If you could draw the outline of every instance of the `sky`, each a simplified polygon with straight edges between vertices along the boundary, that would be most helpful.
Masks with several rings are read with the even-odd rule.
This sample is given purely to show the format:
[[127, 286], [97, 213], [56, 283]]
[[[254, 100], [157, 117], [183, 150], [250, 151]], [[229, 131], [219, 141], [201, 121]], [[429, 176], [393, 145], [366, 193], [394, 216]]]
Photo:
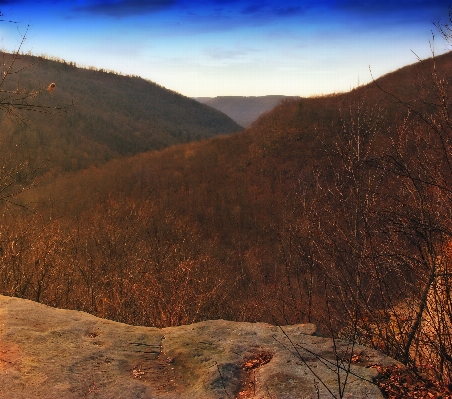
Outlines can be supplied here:
[[92, 66], [131, 75], [137, 75], [189, 97], [288, 95], [305, 97], [348, 91], [382, 75], [417, 61], [417, 57], [423, 58], [432, 57], [432, 46], [437, 55], [452, 49], [438, 32], [435, 24], [449, 22], [449, 6], [452, 0], [286, 0], [76, 0], [70, 1], [48, 0], [0, 0], [1, 19], [0, 26], [1, 47], [7, 51], [17, 50], [24, 33], [26, 37], [22, 50], [37, 55], [46, 55], [74, 62], [85, 67]]

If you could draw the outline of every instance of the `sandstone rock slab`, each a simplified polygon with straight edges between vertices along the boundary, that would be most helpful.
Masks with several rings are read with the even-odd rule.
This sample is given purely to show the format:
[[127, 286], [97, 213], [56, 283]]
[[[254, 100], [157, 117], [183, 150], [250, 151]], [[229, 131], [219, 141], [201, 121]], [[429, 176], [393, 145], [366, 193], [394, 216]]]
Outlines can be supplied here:
[[162, 329], [132, 326], [98, 318], [82, 312], [52, 308], [23, 299], [0, 296], [0, 399], [78, 398], [119, 399], [178, 398], [226, 399], [233, 398], [326, 398], [339, 397], [343, 389], [343, 398], [384, 398], [372, 380], [378, 374], [372, 365], [377, 364], [388, 366], [397, 363], [377, 352], [360, 346], [352, 347], [347, 341], [336, 341], [334, 347], [332, 340], [315, 336], [315, 326], [310, 324], [279, 327], [261, 323], [241, 323], [222, 320], [214, 320], [183, 326]]

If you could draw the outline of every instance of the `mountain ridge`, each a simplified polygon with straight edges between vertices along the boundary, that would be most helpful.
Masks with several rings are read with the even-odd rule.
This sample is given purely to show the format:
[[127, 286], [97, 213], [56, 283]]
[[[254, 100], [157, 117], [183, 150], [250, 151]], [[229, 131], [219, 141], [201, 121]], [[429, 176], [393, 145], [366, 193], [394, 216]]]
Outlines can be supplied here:
[[260, 116], [264, 113], [269, 111], [277, 105], [281, 101], [291, 99], [300, 98], [295, 96], [273, 95], [267, 95], [265, 96], [228, 96], [206, 97], [196, 97], [195, 100], [208, 105], [223, 112], [237, 122], [240, 126], [248, 127]]

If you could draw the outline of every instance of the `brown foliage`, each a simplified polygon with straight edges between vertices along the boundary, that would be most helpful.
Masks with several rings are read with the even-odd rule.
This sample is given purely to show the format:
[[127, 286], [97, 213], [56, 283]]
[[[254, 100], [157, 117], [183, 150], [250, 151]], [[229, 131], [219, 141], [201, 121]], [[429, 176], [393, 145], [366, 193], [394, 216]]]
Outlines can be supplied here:
[[402, 398], [413, 399], [452, 399], [452, 391], [449, 386], [444, 387], [436, 381], [420, 376], [418, 372], [402, 367], [393, 366], [389, 367], [373, 366], [380, 372], [380, 376], [375, 380], [378, 386], [388, 399], [398, 399]]

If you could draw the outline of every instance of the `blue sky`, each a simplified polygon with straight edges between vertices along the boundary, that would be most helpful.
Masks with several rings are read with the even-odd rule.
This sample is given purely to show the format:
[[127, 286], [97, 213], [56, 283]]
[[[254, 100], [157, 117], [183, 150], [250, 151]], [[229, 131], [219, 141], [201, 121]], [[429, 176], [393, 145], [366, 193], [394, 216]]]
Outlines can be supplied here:
[[23, 50], [58, 57], [85, 66], [93, 66], [141, 76], [189, 97], [230, 95], [255, 96], [275, 94], [309, 96], [345, 91], [371, 80], [369, 65], [375, 78], [416, 61], [415, 53], [422, 58], [429, 57], [433, 31], [435, 35], [435, 50], [437, 55], [450, 50], [435, 29], [434, 22], [448, 22], [449, 5], [452, 1], [418, 0], [361, 0], [307, 0], [303, 1], [251, 0], [85, 0], [63, 1], [56, 0], [14, 1], [0, 0], [0, 9], [4, 15], [3, 19], [19, 23], [0, 22], [0, 32], [3, 48], [10, 51], [16, 49], [26, 28], [30, 24]]

